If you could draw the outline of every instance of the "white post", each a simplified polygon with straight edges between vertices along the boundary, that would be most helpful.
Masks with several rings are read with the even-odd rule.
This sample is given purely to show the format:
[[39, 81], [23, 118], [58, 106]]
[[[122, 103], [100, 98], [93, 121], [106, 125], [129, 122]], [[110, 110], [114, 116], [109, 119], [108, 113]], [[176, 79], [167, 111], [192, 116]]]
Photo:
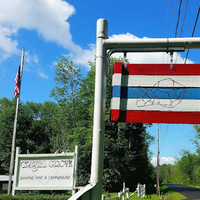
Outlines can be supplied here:
[[160, 196], [160, 192], [159, 177], [159, 164], [160, 166], [159, 161], [159, 153], [160, 155], [159, 148], [159, 125], [157, 122], [157, 196]]
[[15, 159], [16, 157], [15, 162], [15, 168], [14, 172], [16, 173], [14, 173], [13, 184], [12, 191], [12, 195], [15, 195], [15, 190], [17, 179], [17, 168], [18, 160], [18, 156], [20, 153], [20, 147], [16, 147], [16, 154]]
[[137, 190], [138, 194], [138, 198], [140, 198], [140, 184], [138, 182]]
[[76, 192], [76, 188], [74, 187], [76, 187], [77, 177], [77, 172], [78, 158], [78, 147], [76, 144], [75, 149], [75, 155], [74, 155], [75, 157], [74, 166], [75, 164], [74, 169], [73, 177], [74, 175], [73, 180], [73, 187], [72, 194], [73, 196]]
[[118, 199], [121, 200], [122, 200], [123, 195], [120, 191], [120, 193], [118, 193]]
[[91, 190], [91, 199], [94, 200], [101, 200], [102, 188], [103, 165], [104, 137], [104, 131], [105, 127], [104, 123], [105, 117], [105, 96], [106, 80], [106, 76], [105, 71], [106, 65], [105, 48], [104, 50], [103, 40], [107, 38], [108, 36], [108, 22], [104, 19], [99, 19], [97, 22], [97, 34], [96, 61], [96, 65], [95, 88], [95, 95], [94, 110], [93, 133], [93, 138], [92, 157], [91, 174], [90, 183], [92, 184], [96, 184], [95, 188]]
[[145, 197], [146, 193], [146, 184], [143, 185], [144, 192], [143, 197]]
[[106, 196], [104, 195], [102, 195], [102, 200], [106, 200]]

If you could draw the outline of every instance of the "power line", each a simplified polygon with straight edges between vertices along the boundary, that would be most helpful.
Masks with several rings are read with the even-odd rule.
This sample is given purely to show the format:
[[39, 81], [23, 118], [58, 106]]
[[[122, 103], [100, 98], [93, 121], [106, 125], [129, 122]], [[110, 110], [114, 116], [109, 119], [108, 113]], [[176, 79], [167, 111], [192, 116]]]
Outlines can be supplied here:
[[188, 1], [190, 0], [187, 0], [185, 9], [183, 21], [181, 30], [180, 37], [182, 36], [183, 29], [186, 15], [188, 5]]
[[[167, 31], [168, 23], [169, 9], [169, 0], [168, 1], [167, 14], [166, 20], [165, 33], [165, 39], [167, 36]], [[164, 63], [164, 59], [165, 53], [164, 51], [163, 54], [162, 63]]]
[[175, 39], [177, 36], [177, 32], [179, 23], [181, 10], [182, 0], [180, 0], [179, 8], [178, 17], [176, 28], [175, 35]]
[[172, 38], [172, 33], [174, 25], [175, 13], [176, 8], [176, 4], [177, 0], [175, 2], [175, 3], [173, 16], [173, 20], [171, 32], [171, 36]]
[[166, 22], [165, 33], [165, 37], [167, 37], [167, 29], [168, 23], [169, 9], [169, 0], [168, 0], [167, 13]]
[[[193, 30], [192, 36], [191, 37], [195, 36], [194, 35], [194, 34], [196, 27], [199, 15], [200, 11], [200, 5], [199, 8], [196, 19], [195, 24]], [[184, 64], [186, 64], [186, 62], [188, 57], [189, 51], [191, 49], [188, 49], [187, 53]]]
[[161, 145], [160, 150], [161, 151], [165, 140], [168, 128], [169, 124], [167, 124], [167, 125], [164, 137]]
[[[181, 39], [182, 35], [183, 29], [185, 21], [187, 11], [188, 3], [189, 0], [187, 0], [185, 8], [184, 16], [181, 30], [180, 37]], [[175, 63], [177, 63], [178, 53], [176, 55]]]

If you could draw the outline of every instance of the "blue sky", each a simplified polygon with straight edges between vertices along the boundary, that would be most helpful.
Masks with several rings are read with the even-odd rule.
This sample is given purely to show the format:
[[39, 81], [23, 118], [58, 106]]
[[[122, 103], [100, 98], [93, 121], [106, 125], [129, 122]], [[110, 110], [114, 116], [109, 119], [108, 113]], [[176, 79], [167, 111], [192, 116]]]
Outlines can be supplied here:
[[[0, 79], [1, 89], [0, 98], [5, 97], [12, 99], [14, 90], [14, 80], [20, 61], [22, 47], [25, 47], [25, 56], [21, 98], [23, 102], [29, 101], [38, 102], [43, 102], [47, 100], [54, 100], [48, 96], [51, 90], [54, 86], [54, 70], [55, 64], [63, 54], [74, 62], [74, 63], [82, 68], [82, 73], [86, 74], [88, 70], [88, 61], [94, 61], [96, 37], [96, 21], [100, 18], [104, 18], [108, 20], [108, 29], [109, 37], [114, 38], [129, 38], [134, 36], [136, 38], [156, 38], [175, 37], [175, 32], [178, 19], [179, 4], [180, 0], [108, 0], [95, 1], [89, 0], [84, 1], [78, 0], [70, 0], [66, 1], [60, 0], [9, 0], [5, 1], [1, 0], [0, 3]], [[167, 162], [173, 158], [180, 157], [180, 152], [182, 148], [188, 149], [194, 152], [194, 147], [191, 143], [191, 138], [194, 134], [194, 130], [192, 125], [168, 125], [164, 124], [162, 129], [168, 128], [161, 152], [161, 156]], [[186, 15], [184, 16], [187, 0], [182, 1], [179, 23], [177, 31], [177, 37], [190, 37], [192, 33], [199, 6], [199, 1], [193, 0], [188, 2]], [[131, 63], [165, 63], [170, 61], [168, 54], [156, 53], [136, 53], [127, 55]], [[190, 50], [188, 59], [188, 63], [200, 63], [199, 54], [200, 50]], [[174, 53], [174, 63], [184, 63], [186, 52], [180, 54]], [[156, 124], [147, 130], [156, 137]], [[200, 22], [198, 21], [194, 37], [199, 37]], [[150, 146], [154, 156], [156, 156], [156, 143]], [[114, 56], [119, 56], [119, 54], [114, 54]]]

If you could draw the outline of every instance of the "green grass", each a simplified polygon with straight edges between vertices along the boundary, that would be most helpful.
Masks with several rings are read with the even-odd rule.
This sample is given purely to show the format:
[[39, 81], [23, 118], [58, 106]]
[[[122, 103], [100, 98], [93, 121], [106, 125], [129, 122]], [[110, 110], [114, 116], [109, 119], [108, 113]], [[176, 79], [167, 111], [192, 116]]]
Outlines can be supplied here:
[[[173, 200], [180, 200], [187, 199], [187, 198], [179, 193], [172, 190], [168, 187], [165, 185], [164, 184], [161, 188], [161, 193], [164, 194], [159, 197], [155, 194], [147, 195], [142, 199], [160, 200], [160, 199]], [[117, 193], [104, 193], [103, 195], [107, 196], [106, 197], [106, 198], [110, 196], [110, 197], [114, 197], [117, 196]], [[137, 194], [135, 194], [129, 199], [132, 200], [138, 199], [137, 196]], [[130, 195], [133, 193], [131, 192], [128, 194]]]
[[[9, 196], [5, 194], [0, 194], [0, 200], [66, 200], [71, 196], [69, 195], [36, 195], [24, 194], [20, 194], [13, 196]], [[180, 200], [187, 199], [187, 198], [177, 192], [176, 192], [172, 190], [168, 187], [164, 185], [161, 188], [161, 193], [163, 193], [164, 194], [160, 196], [160, 198], [155, 194], [147, 195], [142, 199], [160, 200], [160, 199], [171, 200]], [[106, 197], [106, 198], [110, 197], [114, 197], [117, 196], [117, 193], [104, 193], [103, 195], [107, 196]], [[134, 200], [138, 199], [137, 196], [137, 194], [134, 194], [130, 199], [130, 200]], [[128, 194], [130, 195], [133, 193], [131, 192]]]

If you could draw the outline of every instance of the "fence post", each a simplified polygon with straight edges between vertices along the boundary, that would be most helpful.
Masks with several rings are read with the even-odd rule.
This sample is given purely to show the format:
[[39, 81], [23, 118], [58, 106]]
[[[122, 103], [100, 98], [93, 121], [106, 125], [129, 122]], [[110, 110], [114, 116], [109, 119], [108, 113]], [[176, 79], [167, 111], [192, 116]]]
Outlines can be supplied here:
[[138, 194], [138, 198], [140, 198], [140, 184], [138, 182], [137, 190]]
[[126, 188], [126, 200], [129, 200], [130, 196], [129, 198], [129, 188]]
[[122, 200], [122, 193], [120, 193], [122, 192], [118, 193], [119, 200]]
[[146, 194], [146, 184], [144, 184], [143, 187], [144, 191], [143, 196], [144, 198]]
[[101, 200], [106, 200], [106, 196], [104, 195], [103, 194]]

